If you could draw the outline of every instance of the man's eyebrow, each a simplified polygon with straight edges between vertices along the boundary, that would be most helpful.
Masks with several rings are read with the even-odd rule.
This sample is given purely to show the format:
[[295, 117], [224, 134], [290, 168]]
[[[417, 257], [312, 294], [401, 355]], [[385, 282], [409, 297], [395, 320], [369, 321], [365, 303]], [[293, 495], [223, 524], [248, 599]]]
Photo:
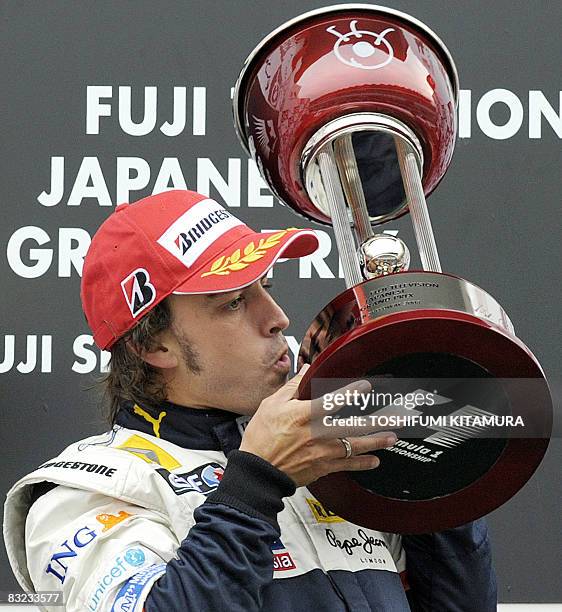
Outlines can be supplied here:
[[223, 297], [229, 294], [230, 293], [234, 293], [234, 291], [230, 291], [232, 292], [219, 292], [207, 294], [205, 294], [206, 299], [210, 301]]
[[217, 298], [224, 297], [230, 294], [233, 294], [239, 291], [243, 292], [250, 288], [255, 282], [261, 282], [265, 279], [267, 279], [267, 272], [264, 275], [249, 285], [246, 286], [241, 289], [229, 291], [230, 292], [220, 292], [205, 294], [205, 297], [210, 301], [216, 300]]

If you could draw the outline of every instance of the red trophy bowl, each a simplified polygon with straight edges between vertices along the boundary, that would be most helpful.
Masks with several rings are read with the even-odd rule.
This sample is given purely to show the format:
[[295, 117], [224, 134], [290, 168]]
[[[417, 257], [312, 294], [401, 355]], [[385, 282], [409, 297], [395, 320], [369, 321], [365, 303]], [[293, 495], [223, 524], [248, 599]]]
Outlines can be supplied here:
[[[425, 198], [436, 188], [450, 164], [456, 137], [456, 108], [459, 88], [456, 67], [445, 45], [425, 24], [399, 11], [371, 5], [351, 4], [321, 8], [291, 20], [267, 36], [248, 57], [234, 89], [234, 121], [241, 143], [253, 157], [270, 188], [281, 201], [308, 219], [333, 226], [347, 289], [324, 307], [304, 335], [298, 362], [311, 364], [298, 390], [302, 400], [335, 392], [348, 379], [368, 378], [381, 396], [395, 398], [389, 403], [350, 411], [349, 418], [391, 417], [403, 424], [394, 429], [399, 438], [393, 447], [376, 452], [382, 462], [376, 470], [332, 473], [308, 487], [334, 513], [359, 525], [396, 533], [426, 533], [460, 525], [490, 512], [511, 498], [529, 479], [545, 454], [552, 427], [552, 402], [543, 371], [533, 353], [515, 336], [510, 318], [492, 296], [469, 281], [442, 272]], [[410, 255], [407, 246], [397, 237], [373, 232], [373, 228], [410, 211], [423, 270], [409, 271]], [[400, 405], [396, 398], [426, 393], [424, 402], [411, 406]]]

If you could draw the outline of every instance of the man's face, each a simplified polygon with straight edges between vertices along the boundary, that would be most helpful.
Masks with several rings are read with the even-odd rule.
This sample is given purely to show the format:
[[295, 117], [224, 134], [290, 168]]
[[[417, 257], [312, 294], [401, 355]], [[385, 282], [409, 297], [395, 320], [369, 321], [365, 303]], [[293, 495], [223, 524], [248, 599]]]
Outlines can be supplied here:
[[180, 357], [172, 381], [168, 380], [169, 399], [177, 403], [194, 407], [208, 407], [219, 408], [243, 414], [253, 414], [263, 399], [270, 395], [286, 382], [290, 369], [287, 344], [282, 332], [288, 327], [290, 321], [268, 292], [270, 285], [265, 277], [244, 289], [227, 293], [196, 295], [171, 295], [169, 299], [173, 324], [166, 345]]

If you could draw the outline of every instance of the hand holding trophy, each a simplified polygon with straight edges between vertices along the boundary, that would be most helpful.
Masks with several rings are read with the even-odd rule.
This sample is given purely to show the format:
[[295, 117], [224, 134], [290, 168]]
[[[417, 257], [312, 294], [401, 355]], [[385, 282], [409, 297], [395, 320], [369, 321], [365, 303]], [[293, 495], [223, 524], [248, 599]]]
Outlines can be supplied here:
[[[312, 364], [298, 389], [303, 400], [326, 390], [314, 381], [333, 381], [336, 388], [344, 379], [371, 378], [374, 390], [432, 392], [434, 401], [408, 409], [408, 415], [429, 417], [401, 430], [396, 446], [376, 452], [382, 463], [375, 471], [326, 475], [308, 488], [332, 511], [357, 524], [389, 532], [422, 533], [453, 527], [486, 514], [511, 498], [529, 479], [545, 454], [552, 425], [551, 399], [543, 371], [533, 354], [515, 335], [511, 321], [499, 303], [483, 289], [464, 279], [442, 272], [426, 201], [443, 177], [451, 161], [457, 132], [456, 111], [459, 89], [456, 67], [446, 46], [425, 24], [398, 11], [371, 5], [349, 4], [322, 8], [293, 19], [267, 36], [248, 57], [236, 85], [234, 99], [235, 126], [242, 144], [253, 157], [274, 195], [307, 219], [333, 226], [347, 289], [322, 309], [304, 336], [298, 362]], [[372, 229], [410, 212], [423, 270], [411, 271], [409, 249], [401, 239]], [[370, 415], [388, 414], [388, 407], [373, 406]], [[483, 419], [484, 425], [471, 425], [469, 417]], [[525, 426], [500, 428], [506, 423]]]

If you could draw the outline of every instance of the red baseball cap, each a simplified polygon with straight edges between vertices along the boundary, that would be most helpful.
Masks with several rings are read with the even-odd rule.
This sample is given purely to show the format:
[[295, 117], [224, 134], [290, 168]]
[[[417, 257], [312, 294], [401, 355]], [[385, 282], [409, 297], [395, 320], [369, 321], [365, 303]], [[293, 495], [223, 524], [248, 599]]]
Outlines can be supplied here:
[[291, 228], [274, 232], [255, 232], [215, 201], [203, 195], [188, 190], [174, 190], [148, 197], [131, 204], [120, 204], [103, 223], [94, 236], [84, 261], [81, 289], [82, 306], [96, 343], [102, 349], [107, 349], [156, 305], [170, 294], [201, 294], [233, 291], [251, 284], [264, 275], [280, 257], [297, 258], [315, 252], [319, 241], [313, 230]]

